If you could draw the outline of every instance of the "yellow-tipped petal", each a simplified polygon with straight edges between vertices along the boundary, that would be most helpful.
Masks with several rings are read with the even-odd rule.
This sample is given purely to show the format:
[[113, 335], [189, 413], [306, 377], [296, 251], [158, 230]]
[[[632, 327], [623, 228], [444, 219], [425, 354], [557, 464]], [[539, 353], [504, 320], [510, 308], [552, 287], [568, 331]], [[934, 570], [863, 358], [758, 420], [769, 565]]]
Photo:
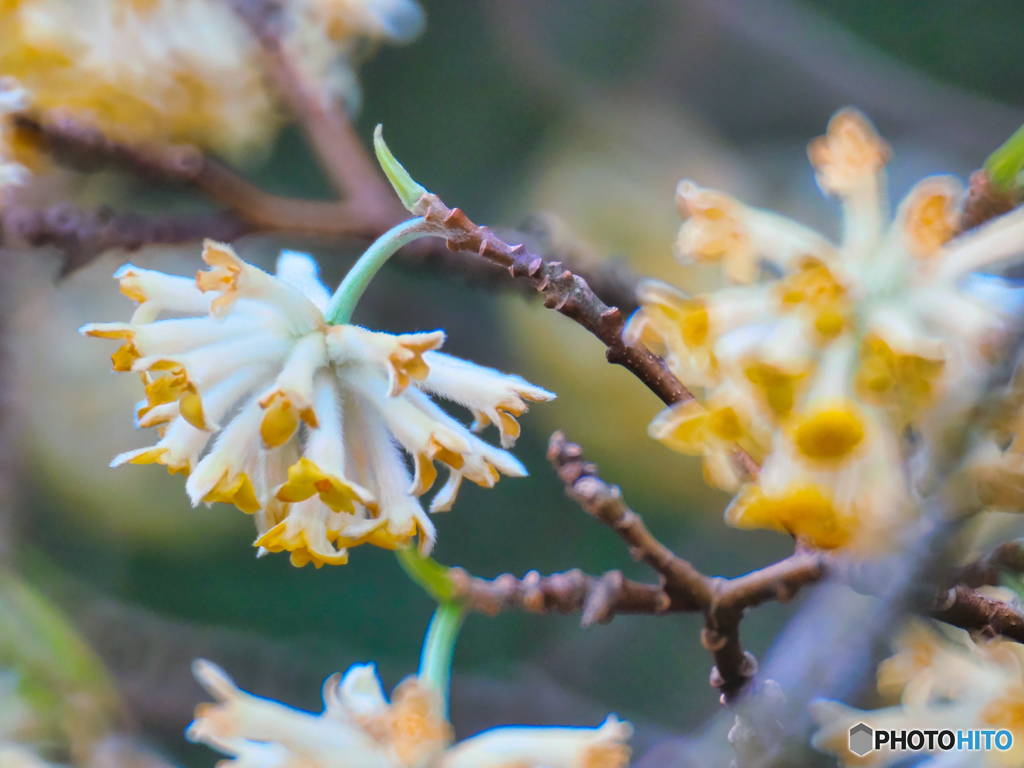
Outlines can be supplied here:
[[290, 552], [290, 560], [293, 566], [302, 567], [312, 562], [317, 569], [325, 565], [345, 565], [348, 561], [348, 553], [346, 549], [341, 549], [334, 552], [326, 552], [318, 549], [311, 545], [305, 530], [299, 529], [293, 532], [288, 530], [288, 522], [287, 518], [268, 531], [254, 542], [254, 546], [265, 548], [268, 552], [277, 553], [285, 551]]
[[709, 435], [709, 415], [707, 410], [695, 400], [691, 400], [669, 407], [658, 414], [648, 427], [648, 434], [671, 449], [687, 455], [702, 455], [706, 448]]
[[279, 391], [263, 404], [265, 411], [260, 427], [260, 435], [265, 445], [270, 448], [279, 447], [289, 440], [298, 428], [301, 415], [293, 406], [287, 395]]
[[231, 246], [206, 239], [202, 256], [211, 269], [197, 272], [196, 285], [201, 292], [217, 291], [220, 295], [210, 304], [210, 314], [215, 317], [224, 317], [238, 298], [238, 281], [245, 264], [237, 255]]
[[206, 430], [208, 427], [205, 420], [203, 409], [202, 400], [194, 388], [184, 392], [180, 398], [179, 402], [180, 414], [187, 422], [198, 429]]
[[132, 341], [127, 341], [124, 345], [117, 350], [111, 357], [113, 370], [119, 372], [128, 372], [132, 371], [134, 362], [142, 357]]
[[217, 502], [234, 504], [238, 509], [247, 514], [254, 514], [262, 508], [251, 482], [245, 473], [241, 473], [234, 478], [230, 478], [227, 472], [223, 476], [204, 498], [203, 500], [210, 503]]
[[436, 480], [437, 475], [437, 471], [430, 456], [424, 453], [419, 453], [414, 456], [415, 468], [415, 473], [409, 493], [414, 496], [419, 496], [427, 492], [433, 485]]
[[324, 472], [313, 462], [307, 458], [303, 457], [288, 468], [288, 481], [277, 489], [275, 496], [279, 501], [293, 503], [306, 500], [316, 495], [329, 507], [334, 511], [351, 513], [355, 512], [355, 504], [366, 504], [373, 500], [366, 490], [344, 480]]
[[959, 224], [959, 207], [953, 194], [954, 190], [936, 180], [936, 184], [917, 191], [907, 210], [905, 225], [905, 233], [908, 249], [916, 258], [926, 258], [934, 254], [956, 234]]

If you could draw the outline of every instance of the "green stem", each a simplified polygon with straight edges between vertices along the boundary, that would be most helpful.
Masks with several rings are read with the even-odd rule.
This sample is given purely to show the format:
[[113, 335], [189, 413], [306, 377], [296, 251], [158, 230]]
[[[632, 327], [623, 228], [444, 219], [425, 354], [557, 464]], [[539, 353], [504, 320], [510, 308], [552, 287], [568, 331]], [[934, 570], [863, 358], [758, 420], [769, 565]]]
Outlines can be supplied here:
[[444, 702], [445, 716], [447, 716], [451, 671], [455, 645], [465, 613], [462, 605], [456, 601], [445, 601], [440, 603], [430, 622], [422, 650], [419, 672], [420, 680], [440, 693]]
[[1000, 188], [1004, 190], [1010, 190], [1015, 186], [1017, 178], [1024, 167], [1024, 126], [1022, 126], [1001, 146], [989, 156], [984, 165], [989, 174], [990, 179]]
[[356, 305], [375, 275], [391, 256], [403, 246], [417, 238], [433, 234], [425, 226], [425, 221], [421, 216], [406, 221], [394, 227], [375, 241], [364, 253], [350, 270], [333, 296], [325, 314], [327, 323], [331, 325], [345, 324], [349, 322]]

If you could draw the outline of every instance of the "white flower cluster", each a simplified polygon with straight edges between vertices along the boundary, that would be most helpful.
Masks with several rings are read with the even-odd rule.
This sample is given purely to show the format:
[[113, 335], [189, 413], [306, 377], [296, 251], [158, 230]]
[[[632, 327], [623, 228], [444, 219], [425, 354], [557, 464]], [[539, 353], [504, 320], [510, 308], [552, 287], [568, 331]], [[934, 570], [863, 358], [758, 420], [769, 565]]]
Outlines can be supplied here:
[[[88, 336], [120, 339], [124, 345], [112, 356], [114, 370], [140, 373], [147, 397], [137, 409], [137, 426], [159, 428], [162, 437], [155, 445], [119, 455], [113, 465], [160, 463], [189, 476], [185, 487], [193, 503], [227, 502], [256, 517], [259, 548], [290, 552], [294, 565], [346, 563], [348, 549], [364, 542], [394, 549], [418, 533], [423, 551], [431, 548], [436, 532], [417, 499], [434, 485], [437, 461], [448, 469], [448, 480], [431, 501], [431, 512], [450, 510], [463, 479], [491, 488], [502, 475], [522, 477], [527, 471], [509, 452], [489, 445], [474, 434], [494, 424], [506, 448], [520, 435], [517, 419], [531, 403], [551, 400], [554, 395], [523, 380], [437, 352], [446, 335], [441, 331], [397, 335], [375, 332], [353, 325], [328, 325], [323, 314], [331, 295], [318, 279], [316, 263], [301, 253], [283, 252], [276, 277], [242, 261], [229, 246], [207, 242], [202, 258], [212, 267], [192, 280], [125, 265], [116, 273], [122, 292], [139, 304], [131, 323], [88, 324], [80, 330]], [[440, 409], [429, 396], [441, 396], [469, 409], [476, 418], [471, 431]], [[412, 455], [415, 471], [411, 479], [398, 445]], [[156, 319], [164, 312], [200, 316]]]

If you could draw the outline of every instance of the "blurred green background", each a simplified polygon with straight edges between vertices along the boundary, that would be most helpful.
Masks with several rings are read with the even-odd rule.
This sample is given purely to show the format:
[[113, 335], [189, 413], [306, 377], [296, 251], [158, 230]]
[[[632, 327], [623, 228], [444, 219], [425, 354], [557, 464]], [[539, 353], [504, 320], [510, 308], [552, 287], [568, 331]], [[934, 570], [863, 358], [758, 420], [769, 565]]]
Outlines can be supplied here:
[[[361, 70], [365, 99], [358, 126], [364, 138], [382, 121], [391, 148], [420, 182], [483, 224], [515, 226], [533, 211], [553, 212], [593, 253], [697, 291], [709, 285], [708, 274], [675, 266], [669, 249], [678, 224], [673, 185], [687, 176], [835, 232], [833, 206], [818, 195], [803, 149], [837, 107], [852, 103], [868, 112], [897, 151], [891, 172], [894, 198], [925, 172], [968, 173], [1024, 120], [1023, 4], [1016, 2], [821, 0], [800, 3], [771, 0], [557, 0], [427, 1], [427, 34], [408, 47], [383, 49]], [[131, 431], [131, 404], [142, 394], [138, 382], [109, 374], [106, 347], [74, 333], [85, 321], [127, 319], [131, 310], [109, 275], [125, 258], [113, 253], [54, 287], [52, 263], [42, 256], [26, 266], [14, 328], [16, 402], [25, 446], [17, 529], [19, 568], [70, 614], [115, 677], [141, 731], [169, 755], [191, 766], [213, 765], [211, 751], [187, 746], [180, 735], [201, 693], [187, 671], [193, 656], [217, 660], [247, 689], [316, 710], [321, 679], [355, 661], [377, 660], [388, 688], [414, 670], [432, 603], [402, 575], [391, 553], [366, 547], [353, 551], [348, 567], [292, 569], [284, 555], [255, 560], [250, 522], [231, 507], [190, 509], [180, 483], [155, 467], [106, 468], [112, 455], [146, 443]], [[662, 540], [705, 571], [735, 576], [789, 554], [784, 536], [729, 530], [720, 519], [727, 498], [702, 487], [698, 460], [672, 454], [646, 438], [645, 428], [660, 403], [628, 374], [605, 364], [601, 344], [566, 320], [523, 298], [463, 284], [458, 277], [394, 266], [383, 271], [357, 312], [356, 323], [393, 331], [447, 329], [449, 352], [522, 375], [560, 394], [557, 402], [532, 408], [516, 451], [532, 475], [486, 491], [467, 486], [452, 512], [438, 517], [437, 559], [481, 575], [621, 568], [631, 577], [651, 579], [611, 534], [568, 501], [544, 457], [547, 436], [558, 427], [579, 442]], [[610, 710], [638, 724], [637, 753], [661, 737], [693, 730], [717, 710], [697, 617], [629, 618], [581, 632], [576, 617], [509, 615], [469, 618], [457, 649], [452, 715], [460, 737], [506, 721], [595, 724]], [[288, 130], [265, 165], [245, 171], [268, 190], [314, 198], [329, 190], [297, 131]], [[102, 195], [143, 209], [192, 208], [202, 203], [107, 174], [79, 184], [78, 195]], [[307, 248], [319, 257], [328, 283], [336, 283], [359, 252], [350, 246], [250, 238], [238, 246], [243, 256], [268, 266], [281, 246]], [[744, 621], [744, 642], [760, 658], [798, 605], [769, 604]], [[132, 262], [183, 274], [196, 270], [199, 248], [134, 253]]]

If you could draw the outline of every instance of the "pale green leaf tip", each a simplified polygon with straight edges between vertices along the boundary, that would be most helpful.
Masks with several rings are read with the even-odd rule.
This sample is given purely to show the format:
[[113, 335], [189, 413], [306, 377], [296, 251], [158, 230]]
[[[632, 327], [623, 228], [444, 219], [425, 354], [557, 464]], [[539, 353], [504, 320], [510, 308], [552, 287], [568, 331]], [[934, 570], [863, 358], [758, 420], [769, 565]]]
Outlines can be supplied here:
[[426, 189], [415, 181], [401, 164], [397, 160], [386, 145], [382, 133], [382, 125], [378, 124], [374, 132], [374, 146], [377, 158], [385, 174], [407, 210], [416, 213], [416, 205], [422, 196], [428, 193]]
[[1007, 190], [1019, 185], [1019, 177], [1024, 167], [1024, 126], [1022, 126], [1001, 146], [992, 153], [985, 162], [984, 167], [993, 183], [998, 187]]

